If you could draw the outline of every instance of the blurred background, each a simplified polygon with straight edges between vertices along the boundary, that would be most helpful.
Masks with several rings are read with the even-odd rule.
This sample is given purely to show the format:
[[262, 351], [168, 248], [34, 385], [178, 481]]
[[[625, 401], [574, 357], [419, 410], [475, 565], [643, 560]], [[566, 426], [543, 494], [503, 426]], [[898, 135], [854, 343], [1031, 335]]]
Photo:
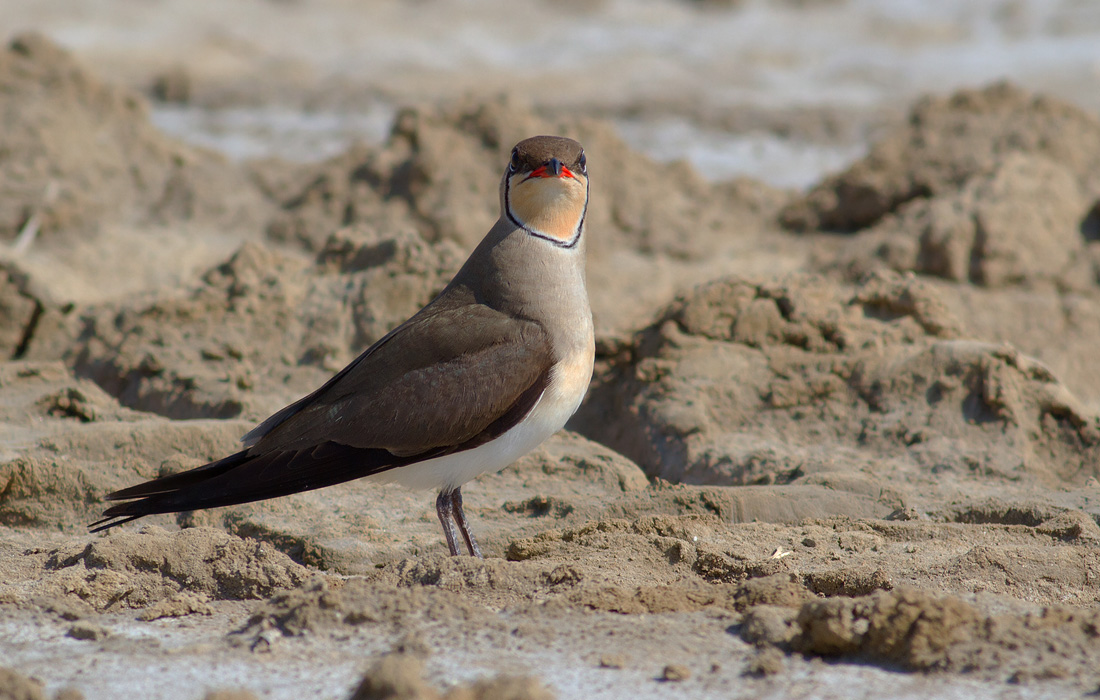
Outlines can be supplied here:
[[156, 126], [172, 134], [241, 159], [274, 155], [302, 163], [333, 156], [355, 141], [381, 142], [397, 107], [472, 95], [480, 99], [505, 93], [546, 113], [566, 111], [613, 119], [628, 142], [660, 160], [688, 159], [710, 180], [747, 175], [781, 187], [805, 187], [863, 154], [876, 129], [900, 117], [914, 96], [1009, 79], [1023, 87], [1067, 99], [1094, 113], [1100, 109], [1100, 2], [1089, 0], [610, 0], [551, 2], [547, 0], [233, 0], [3, 0], [0, 5], [4, 41], [22, 30], [38, 30], [68, 48], [104, 78], [140, 89], [154, 98]]

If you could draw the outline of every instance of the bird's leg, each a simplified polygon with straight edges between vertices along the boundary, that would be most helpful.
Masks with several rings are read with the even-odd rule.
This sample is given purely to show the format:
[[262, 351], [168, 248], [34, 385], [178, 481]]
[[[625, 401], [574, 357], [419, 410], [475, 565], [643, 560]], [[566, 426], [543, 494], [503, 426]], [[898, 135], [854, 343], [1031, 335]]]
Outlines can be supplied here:
[[461, 532], [471, 556], [479, 558], [483, 558], [481, 551], [470, 529], [464, 513], [461, 493], [460, 488], [456, 488], [451, 495], [454, 508], [454, 518]]
[[437, 514], [443, 528], [444, 533], [450, 553], [453, 557], [459, 555], [457, 544], [457, 535], [455, 527], [455, 523], [453, 501], [453, 492], [440, 492], [436, 501]]

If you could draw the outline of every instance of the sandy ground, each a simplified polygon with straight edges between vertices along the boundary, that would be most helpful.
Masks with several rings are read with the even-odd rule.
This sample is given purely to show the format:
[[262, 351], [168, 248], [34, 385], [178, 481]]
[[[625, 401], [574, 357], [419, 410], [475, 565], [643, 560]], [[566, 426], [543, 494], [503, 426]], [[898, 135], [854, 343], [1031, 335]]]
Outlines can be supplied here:
[[[1100, 369], [1100, 120], [1079, 106], [1007, 83], [918, 99], [879, 132], [864, 157], [802, 192], [746, 179], [713, 182], [683, 163], [659, 164], [628, 146], [611, 123], [516, 99], [448, 94], [399, 109], [382, 143], [354, 146], [321, 163], [242, 162], [169, 138], [150, 123], [148, 96], [97, 73], [43, 36], [23, 34], [0, 52], [0, 354], [0, 697], [324, 698], [780, 698], [1064, 698], [1100, 689]], [[487, 559], [447, 558], [431, 495], [363, 482], [217, 511], [153, 517], [97, 537], [85, 533], [109, 491], [223, 456], [255, 421], [310, 390], [437, 293], [497, 215], [498, 174], [514, 141], [552, 131], [584, 142], [592, 179], [589, 281], [597, 328], [597, 370], [586, 402], [567, 430], [515, 465], [463, 489]], [[169, 81], [152, 93], [180, 100]]]

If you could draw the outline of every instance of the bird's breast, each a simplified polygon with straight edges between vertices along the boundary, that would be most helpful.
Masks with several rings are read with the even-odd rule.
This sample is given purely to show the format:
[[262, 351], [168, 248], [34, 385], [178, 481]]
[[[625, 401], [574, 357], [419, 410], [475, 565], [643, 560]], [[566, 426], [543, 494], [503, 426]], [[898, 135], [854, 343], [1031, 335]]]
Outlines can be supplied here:
[[482, 474], [499, 471], [531, 451], [563, 427], [579, 406], [589, 385], [593, 366], [594, 352], [580, 351], [569, 356], [552, 369], [550, 382], [537, 403], [521, 421], [497, 438], [471, 449], [431, 459], [379, 473], [367, 478], [381, 482], [396, 482], [415, 489], [436, 489], [450, 491]]
[[551, 379], [540, 405], [546, 403], [546, 410], [567, 411], [562, 424], [577, 410], [588, 388], [592, 377], [594, 362], [594, 346], [590, 344], [573, 352], [554, 367], [551, 372]]

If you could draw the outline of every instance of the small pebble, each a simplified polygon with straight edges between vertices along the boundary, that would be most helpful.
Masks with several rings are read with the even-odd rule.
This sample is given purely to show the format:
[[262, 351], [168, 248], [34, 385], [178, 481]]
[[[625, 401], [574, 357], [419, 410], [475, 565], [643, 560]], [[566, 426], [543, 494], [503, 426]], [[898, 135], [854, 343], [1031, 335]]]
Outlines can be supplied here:
[[626, 657], [620, 654], [603, 654], [598, 661], [601, 668], [618, 669], [625, 668], [627, 661]]
[[83, 620], [77, 620], [70, 628], [67, 633], [68, 637], [79, 640], [99, 640], [109, 635], [109, 632], [103, 627], [95, 623]]
[[782, 671], [784, 663], [784, 655], [780, 650], [775, 647], [766, 647], [758, 650], [756, 654], [750, 659], [745, 671], [746, 675], [762, 677], [774, 675]]
[[662, 674], [662, 680], [672, 682], [687, 680], [691, 675], [690, 669], [683, 665], [679, 664], [669, 664], [664, 667]]

